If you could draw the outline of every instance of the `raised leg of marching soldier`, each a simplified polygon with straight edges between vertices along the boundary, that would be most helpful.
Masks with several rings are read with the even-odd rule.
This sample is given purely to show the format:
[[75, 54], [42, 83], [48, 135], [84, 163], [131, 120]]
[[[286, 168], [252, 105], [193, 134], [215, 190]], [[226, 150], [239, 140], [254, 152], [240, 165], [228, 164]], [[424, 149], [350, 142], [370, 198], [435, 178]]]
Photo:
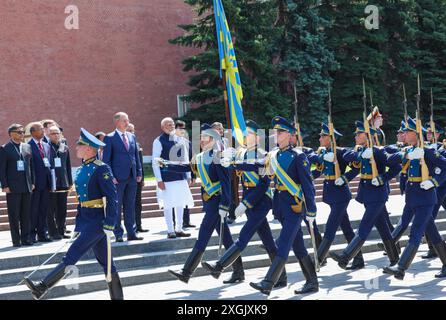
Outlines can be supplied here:
[[[169, 270], [170, 273], [183, 282], [187, 283], [195, 270], [198, 266], [214, 230], [220, 231], [220, 216], [218, 210], [220, 200], [219, 197], [214, 197], [207, 201], [205, 214], [199, 229], [198, 238], [190, 255], [189, 256], [180, 272]], [[223, 228], [223, 243], [226, 249], [229, 249], [233, 244], [232, 237], [228, 226], [225, 220]], [[236, 259], [240, 262], [236, 265], [232, 279], [236, 279], [244, 278], [243, 269], [240, 256]]]

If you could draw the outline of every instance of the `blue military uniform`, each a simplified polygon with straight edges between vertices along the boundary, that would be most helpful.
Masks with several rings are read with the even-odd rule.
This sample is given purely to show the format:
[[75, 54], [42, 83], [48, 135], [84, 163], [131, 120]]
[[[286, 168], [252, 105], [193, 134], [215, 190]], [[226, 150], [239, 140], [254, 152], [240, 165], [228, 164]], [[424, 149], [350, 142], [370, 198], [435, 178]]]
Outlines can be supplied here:
[[[420, 149], [413, 147], [409, 147], [405, 152], [401, 152], [392, 156], [392, 161], [401, 161], [405, 158], [409, 158], [408, 180], [406, 188], [406, 208], [411, 211], [414, 218], [412, 224], [409, 237], [409, 242], [401, 256], [400, 260], [397, 266], [384, 268], [384, 272], [394, 275], [398, 279], [404, 279], [405, 271], [409, 267], [419, 247], [424, 232], [425, 232], [441, 260], [443, 264], [442, 271], [435, 277], [442, 277], [446, 276], [446, 245], [442, 239], [435, 225], [432, 213], [434, 208], [438, 201], [437, 194], [437, 188], [446, 181], [446, 158], [441, 155], [434, 148], [423, 148], [424, 152], [423, 159], [429, 172], [428, 180], [422, 181], [422, 164], [420, 159], [411, 156], [410, 154]], [[406, 130], [416, 132], [416, 120], [409, 118]]]
[[[203, 209], [205, 213], [199, 231], [197, 240], [191, 253], [181, 271], [177, 272], [169, 270], [169, 272], [183, 282], [187, 283], [200, 262], [205, 250], [214, 230], [220, 233], [220, 211], [228, 212], [231, 200], [231, 187], [229, 171], [220, 164], [217, 157], [219, 153], [212, 149], [197, 154], [190, 165], [170, 165], [167, 161], [162, 170], [178, 172], [187, 172], [192, 171], [200, 178], [201, 184], [201, 192], [203, 203]], [[244, 275], [241, 257], [237, 257], [237, 262], [233, 265], [234, 271], [233, 275], [228, 281], [231, 283], [244, 280]], [[225, 218], [223, 228], [223, 244], [227, 250], [234, 244], [227, 222]], [[201, 128], [201, 134], [213, 137], [214, 141], [218, 139], [216, 131], [212, 129], [210, 125], [204, 124]]]
[[[330, 247], [335, 238], [338, 227], [340, 227], [348, 243], [351, 242], [355, 235], [348, 216], [347, 209], [349, 203], [352, 198], [348, 183], [352, 179], [358, 174], [359, 169], [352, 167], [350, 171], [346, 171], [349, 164], [343, 157], [347, 150], [346, 148], [336, 148], [336, 156], [340, 171], [341, 177], [335, 177], [335, 166], [334, 162], [324, 160], [324, 156], [329, 153], [332, 153], [332, 149], [320, 148], [316, 157], [312, 157], [313, 161], [317, 164], [316, 168], [312, 173], [314, 178], [318, 178], [320, 175], [324, 175], [323, 192], [323, 202], [329, 205], [331, 210], [326, 226], [323, 238], [318, 250], [318, 258], [320, 263], [323, 263], [328, 253]], [[355, 258], [351, 267], [352, 270], [361, 268], [365, 265], [360, 251]], [[328, 125], [322, 122], [320, 135], [328, 136], [330, 134]], [[339, 186], [335, 184], [337, 178], [343, 179], [343, 185]], [[343, 135], [334, 130], [335, 136], [339, 137]]]
[[[340, 255], [335, 253], [331, 254], [332, 258], [336, 260], [341, 268], [345, 269], [350, 259], [354, 257], [359, 251], [366, 240], [373, 226], [375, 225], [382, 239], [391, 264], [398, 262], [398, 255], [396, 247], [392, 239], [389, 227], [386, 221], [386, 214], [385, 205], [390, 192], [389, 181], [397, 175], [401, 168], [399, 164], [387, 161], [387, 156], [383, 148], [374, 147], [372, 152], [377, 169], [378, 177], [373, 177], [371, 159], [362, 156], [366, 149], [362, 147], [357, 147], [356, 150], [349, 151], [344, 155], [344, 159], [349, 162], [354, 163], [356, 167], [360, 169], [361, 178], [356, 199], [358, 202], [363, 203], [366, 209], [358, 229], [357, 234], [344, 251]], [[357, 121], [355, 134], [365, 133], [364, 123]], [[373, 178], [377, 179], [378, 185], [376, 186], [372, 184]], [[372, 136], [374, 132], [370, 128]], [[390, 168], [386, 172], [386, 166]]]
[[[103, 230], [113, 231], [117, 214], [117, 191], [115, 186], [112, 181], [113, 178], [110, 167], [94, 157], [84, 161], [77, 171], [75, 178], [75, 184], [79, 202], [77, 210], [75, 233], [77, 236], [59, 265], [42, 281], [38, 282], [33, 282], [26, 278], [26, 283], [33, 292], [34, 298], [39, 298], [45, 294], [47, 290], [56, 284], [66, 273], [66, 267], [75, 265], [85, 253], [92, 249], [98, 261], [104, 269], [104, 273], [107, 273], [107, 237]], [[116, 268], [112, 259], [111, 264], [112, 281], [108, 283], [111, 297], [113, 299], [123, 299], [122, 288]], [[80, 137], [77, 144], [92, 147], [97, 149], [104, 144], [99, 140], [82, 128]]]
[[[269, 152], [265, 165], [267, 173], [275, 181], [275, 190], [273, 200], [274, 214], [283, 226], [279, 236], [276, 240], [278, 251], [266, 276], [260, 283], [250, 283], [251, 286], [265, 294], [269, 294], [272, 288], [277, 282], [285, 266], [291, 247], [298, 259], [306, 279], [306, 283], [303, 288], [295, 293], [305, 293], [318, 291], [318, 283], [314, 265], [305, 247], [301, 227], [301, 223], [305, 216], [315, 217], [316, 213], [315, 192], [310, 171], [311, 166], [306, 156], [301, 150], [288, 146], [282, 149], [278, 148]], [[273, 129], [285, 131], [294, 135], [295, 129], [288, 121], [281, 117], [275, 117], [272, 121]]]

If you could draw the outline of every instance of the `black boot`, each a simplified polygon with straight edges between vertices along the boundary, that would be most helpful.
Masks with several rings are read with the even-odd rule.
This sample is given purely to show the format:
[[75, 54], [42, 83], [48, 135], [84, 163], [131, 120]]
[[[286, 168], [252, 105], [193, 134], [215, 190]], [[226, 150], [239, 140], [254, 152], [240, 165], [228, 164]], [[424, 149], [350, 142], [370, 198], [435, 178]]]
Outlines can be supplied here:
[[332, 242], [333, 241], [330, 241], [325, 238], [323, 238], [317, 250], [317, 254], [320, 266], [324, 266], [326, 263], [326, 258], [328, 254], [330, 246], [331, 246]]
[[393, 266], [397, 264], [399, 259], [399, 256], [398, 251], [393, 239], [388, 239], [390, 240], [384, 240], [383, 243], [384, 246], [388, 256], [390, 262], [390, 266]]
[[446, 243], [443, 241], [442, 241], [434, 245], [433, 246], [433, 247], [437, 254], [443, 265], [441, 271], [434, 276], [437, 278], [441, 278], [446, 277]]
[[238, 257], [234, 262], [232, 265], [233, 271], [230, 278], [226, 280], [223, 281], [224, 284], [231, 284], [241, 282], [245, 280], [244, 270], [241, 256], [238, 256]]
[[112, 273], [112, 281], [109, 283], [107, 283], [109, 290], [111, 300], [124, 300], [122, 287], [118, 273]]
[[186, 262], [181, 272], [177, 272], [170, 270], [167, 271], [170, 273], [181, 281], [187, 283], [188, 283], [189, 280], [193, 272], [194, 272], [202, 258], [204, 251], [200, 251], [194, 248], [186, 261]]
[[257, 283], [250, 282], [250, 286], [257, 290], [258, 290], [267, 295], [269, 295], [274, 285], [278, 280], [284, 269], [286, 262], [284, 259], [276, 256], [273, 261], [270, 267], [266, 276], [265, 277], [261, 282]]
[[206, 270], [210, 271], [212, 276], [217, 280], [223, 271], [225, 269], [232, 265], [240, 255], [241, 253], [237, 246], [234, 244], [227, 250], [225, 252], [216, 263], [212, 264], [204, 261], [203, 260], [202, 265]]
[[407, 270], [414, 258], [418, 249], [418, 246], [413, 245], [409, 243], [403, 252], [397, 266], [393, 266], [385, 267], [382, 272], [393, 275], [396, 279], [403, 280], [403, 279], [405, 275], [405, 270]]
[[427, 253], [426, 254], [421, 256], [422, 259], [427, 259], [436, 258], [437, 256], [437, 254], [433, 246], [433, 245], [427, 235], [425, 234], [426, 241], [428, 245], [429, 249]]
[[41, 299], [54, 285], [65, 276], [66, 272], [65, 270], [66, 268], [65, 264], [61, 263], [54, 268], [43, 280], [39, 281], [32, 281], [28, 278], [24, 278], [25, 283], [31, 291], [34, 299], [37, 300]]
[[362, 253], [360, 250], [359, 252], [353, 259], [351, 266], [347, 267], [346, 270], [357, 270], [361, 269], [365, 267], [365, 265]]
[[295, 290], [295, 294], [304, 294], [308, 293], [317, 292], [319, 291], [319, 286], [314, 264], [309, 255], [305, 257], [298, 260], [300, 265], [306, 281], [303, 287], [299, 290]]
[[[274, 286], [274, 288], [279, 288], [286, 287], [287, 285], [287, 280], [286, 267], [284, 267], [283, 271], [279, 278], [277, 282]], [[273, 262], [276, 254], [274, 253], [268, 253], [268, 254], [270, 258], [271, 263]]]
[[356, 235], [344, 250], [341, 254], [331, 253], [330, 252], [330, 257], [337, 261], [339, 266], [343, 269], [347, 269], [346, 268], [350, 260], [355, 256], [356, 256], [365, 242], [366, 241], [361, 239], [357, 236]]

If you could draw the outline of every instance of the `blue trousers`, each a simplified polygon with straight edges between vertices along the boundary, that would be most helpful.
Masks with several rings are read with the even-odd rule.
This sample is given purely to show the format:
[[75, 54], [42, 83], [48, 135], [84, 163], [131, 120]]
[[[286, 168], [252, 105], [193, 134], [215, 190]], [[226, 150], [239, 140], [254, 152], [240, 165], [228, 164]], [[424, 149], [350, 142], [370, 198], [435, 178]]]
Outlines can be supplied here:
[[303, 233], [301, 227], [302, 220], [305, 216], [305, 213], [294, 213], [290, 206], [283, 206], [280, 209], [275, 211], [276, 217], [282, 225], [282, 229], [279, 236], [276, 240], [277, 248], [277, 256], [287, 261], [289, 254], [291, 248], [292, 248], [297, 258], [302, 258], [308, 255], [304, 242], [303, 237]]
[[[107, 244], [106, 235], [101, 231], [99, 232], [81, 232], [79, 236], [73, 243], [70, 247], [63, 259], [62, 262], [65, 266], [71, 266], [76, 264], [84, 254], [86, 254], [91, 248], [95, 255], [98, 262], [103, 268], [105, 275], [107, 272]], [[111, 272], [114, 273], [117, 271], [112, 258]]]
[[[219, 201], [220, 197], [214, 197], [207, 202], [205, 209], [205, 214], [201, 223], [198, 235], [198, 238], [194, 246], [194, 248], [200, 251], [205, 251], [205, 250], [214, 230], [216, 230], [218, 235], [220, 234], [220, 224], [219, 205]], [[223, 229], [223, 245], [227, 250], [234, 243], [227, 223], [225, 218]]]
[[47, 233], [47, 218], [49, 207], [50, 198], [50, 194], [49, 190], [38, 190], [33, 192], [31, 196], [31, 225], [30, 240], [34, 241], [37, 235], [39, 239], [45, 238]]
[[330, 241], [334, 241], [336, 234], [337, 229], [340, 227], [348, 243], [353, 239], [355, 235], [349, 219], [347, 213], [347, 209], [349, 201], [345, 202], [332, 204], [330, 206], [331, 209], [329, 217], [327, 221], [325, 230], [324, 234], [324, 238]]
[[234, 242], [241, 252], [244, 250], [256, 231], [258, 234], [268, 253], [277, 253], [277, 248], [271, 230], [266, 217], [271, 207], [271, 200], [265, 196], [254, 208], [246, 210], [247, 221], [241, 230], [238, 239]]
[[440, 236], [436, 227], [434, 221], [432, 214], [435, 205], [427, 205], [425, 206], [409, 207], [408, 210], [411, 210], [413, 214], [413, 220], [409, 236], [409, 243], [416, 246], [420, 245], [423, 234], [426, 233], [432, 243], [435, 244], [442, 241], [441, 236]]
[[358, 230], [358, 234], [359, 238], [365, 241], [370, 233], [374, 225], [379, 233], [382, 240], [388, 240], [392, 239], [391, 233], [388, 225], [386, 221], [385, 216], [387, 213], [385, 209], [385, 202], [375, 202], [371, 203], [364, 204], [366, 210], [360, 223]]
[[123, 208], [124, 218], [124, 224], [127, 232], [127, 236], [135, 236], [136, 232], [135, 207], [137, 186], [136, 178], [131, 177], [126, 180], [121, 181], [117, 184], [118, 204], [118, 217], [115, 226], [114, 232], [116, 237], [122, 237], [124, 232], [124, 231], [121, 225], [121, 208]]

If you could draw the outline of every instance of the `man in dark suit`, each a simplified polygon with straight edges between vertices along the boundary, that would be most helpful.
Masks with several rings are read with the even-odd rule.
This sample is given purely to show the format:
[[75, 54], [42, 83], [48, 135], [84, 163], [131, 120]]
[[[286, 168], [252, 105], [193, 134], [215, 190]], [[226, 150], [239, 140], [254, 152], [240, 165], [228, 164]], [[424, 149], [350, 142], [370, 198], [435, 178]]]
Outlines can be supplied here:
[[124, 216], [124, 223], [126, 228], [128, 241], [135, 240], [141, 240], [144, 238], [136, 236], [135, 209], [135, 201], [136, 197], [137, 183], [142, 181], [142, 173], [141, 164], [136, 143], [136, 139], [134, 135], [126, 131], [129, 123], [129, 119], [127, 114], [123, 112], [117, 112], [114, 117], [116, 130], [105, 137], [104, 141], [105, 145], [103, 155], [103, 161], [111, 167], [114, 176], [113, 181], [117, 185], [118, 197], [118, 218], [116, 222], [116, 227], [114, 231], [117, 242], [123, 242], [123, 229], [121, 225], [121, 209], [123, 206]]
[[50, 197], [51, 181], [51, 159], [50, 146], [43, 141], [44, 135], [43, 125], [39, 122], [36, 122], [31, 125], [30, 131], [32, 138], [28, 143], [30, 145], [32, 154], [34, 171], [35, 173], [35, 188], [31, 197], [31, 241], [36, 242], [49, 242], [53, 241], [47, 236], [47, 217]]
[[65, 234], [66, 226], [67, 204], [68, 191], [72, 188], [73, 184], [71, 166], [70, 155], [68, 147], [65, 143], [61, 141], [61, 131], [56, 125], [49, 128], [50, 147], [52, 170], [52, 190], [50, 194], [50, 207], [47, 222], [50, 236], [55, 240], [71, 238]]
[[32, 158], [30, 149], [28, 145], [23, 143], [24, 129], [22, 125], [18, 124], [12, 124], [8, 129], [8, 133], [11, 139], [8, 143], [0, 147], [0, 180], [3, 190], [6, 194], [7, 205], [11, 236], [14, 248], [23, 245], [32, 245], [33, 243], [29, 241], [30, 223], [30, 211], [31, 193], [34, 187], [34, 175], [32, 165]]
[[[150, 231], [142, 228], [142, 190], [144, 186], [144, 178], [143, 153], [143, 149], [141, 145], [137, 141], [136, 146], [137, 144], [138, 153], [141, 165], [142, 174], [142, 178], [140, 183], [139, 181], [137, 184], [136, 198], [135, 207], [135, 217], [137, 232], [141, 232], [142, 233]], [[135, 128], [133, 124], [129, 123], [127, 130], [129, 132], [136, 136], [135, 133]]]

